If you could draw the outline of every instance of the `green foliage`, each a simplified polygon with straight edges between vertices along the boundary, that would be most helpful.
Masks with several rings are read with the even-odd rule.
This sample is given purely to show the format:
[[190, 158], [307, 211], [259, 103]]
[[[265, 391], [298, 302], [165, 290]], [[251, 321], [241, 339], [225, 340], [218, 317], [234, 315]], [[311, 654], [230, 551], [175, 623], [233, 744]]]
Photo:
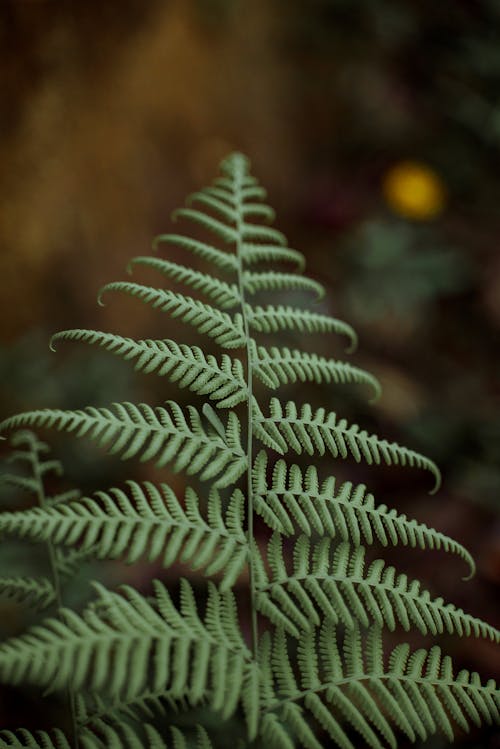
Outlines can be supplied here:
[[[330, 740], [342, 749], [396, 747], [399, 735], [423, 740], [439, 731], [452, 740], [455, 729], [499, 720], [500, 696], [495, 685], [463, 670], [454, 676], [451, 660], [435, 645], [428, 650], [384, 643], [385, 629], [398, 639], [403, 631], [500, 640], [500, 633], [488, 624], [437, 597], [381, 559], [365, 563], [367, 549], [373, 545], [440, 549], [460, 557], [473, 575], [474, 560], [459, 542], [376, 501], [366, 485], [322, 476], [319, 458], [369, 466], [386, 465], [431, 472], [436, 492], [441, 478], [435, 463], [417, 451], [370, 433], [325, 408], [263, 395], [260, 387], [279, 391], [290, 383], [365, 387], [377, 398], [381, 388], [373, 375], [345, 361], [276, 345], [272, 335], [281, 331], [330, 334], [356, 345], [353, 328], [319, 308], [305, 309], [290, 302], [297, 291], [302, 299], [323, 297], [323, 287], [303, 275], [304, 257], [288, 247], [284, 234], [267, 225], [275, 217], [244, 156], [233, 154], [221, 164], [222, 175], [211, 186], [194, 194], [174, 216], [206, 231], [218, 244], [178, 234], [160, 235], [153, 246], [193, 254], [208, 266], [206, 272], [154, 256], [133, 258], [128, 270], [147, 269], [202, 296], [201, 300], [167, 288], [120, 281], [104, 285], [98, 299], [117, 291], [187, 324], [225, 350], [220, 355], [169, 339], [138, 340], [100, 331], [73, 329], [56, 334], [51, 341], [88, 342], [132, 363], [137, 371], [162, 377], [190, 391], [197, 404], [182, 406], [173, 399], [156, 406], [126, 402], [80, 410], [37, 410], [5, 419], [0, 429], [50, 428], [90, 440], [108, 453], [185, 474], [194, 485], [132, 480], [84, 498], [65, 493], [41, 500], [39, 507], [0, 513], [1, 536], [46, 543], [52, 554], [57, 614], [0, 645], [0, 680], [13, 684], [27, 683], [45, 690], [69, 689], [75, 741], [83, 748], [211, 749], [213, 723], [188, 731], [175, 727], [203, 723], [203, 716], [214, 715], [219, 724], [240, 719], [247, 746], [319, 749]], [[143, 558], [164, 568], [182, 563], [210, 578], [195, 590], [188, 579], [180, 578], [178, 596], [160, 580], [152, 580], [153, 596], [125, 585], [115, 593], [94, 582], [95, 598], [79, 612], [62, 607], [58, 580], [87, 556], [137, 563]], [[32, 433], [14, 431], [14, 440], [30, 445], [14, 455], [31, 463], [32, 474], [8, 480], [22, 490], [39, 491], [41, 478], [59, 464], [42, 460], [43, 446]], [[59, 732], [32, 734], [22, 730], [0, 734], [0, 748], [67, 749], [71, 742]], [[0, 589], [14, 597], [45, 599], [51, 590], [48, 581], [4, 578]], [[159, 726], [175, 709], [179, 721], [167, 731]], [[274, 269], [277, 263], [292, 264], [294, 273]], [[289, 454], [302, 456], [300, 467], [288, 459]]]

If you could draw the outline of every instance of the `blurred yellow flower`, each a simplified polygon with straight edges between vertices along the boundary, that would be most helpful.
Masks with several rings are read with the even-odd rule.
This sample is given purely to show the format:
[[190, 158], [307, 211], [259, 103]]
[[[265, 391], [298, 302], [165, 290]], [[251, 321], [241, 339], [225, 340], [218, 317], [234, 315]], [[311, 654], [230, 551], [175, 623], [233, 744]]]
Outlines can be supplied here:
[[444, 208], [446, 197], [445, 187], [439, 175], [426, 165], [415, 161], [405, 161], [397, 164], [388, 170], [383, 179], [382, 187], [384, 196], [391, 209], [396, 213], [406, 218], [423, 221], [431, 219], [440, 214]]

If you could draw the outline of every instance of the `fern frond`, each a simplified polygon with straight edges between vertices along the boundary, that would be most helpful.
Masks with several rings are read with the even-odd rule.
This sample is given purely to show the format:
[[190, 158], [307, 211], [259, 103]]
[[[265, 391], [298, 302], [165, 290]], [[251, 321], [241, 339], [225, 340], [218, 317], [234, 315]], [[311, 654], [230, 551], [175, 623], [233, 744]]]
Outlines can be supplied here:
[[91, 439], [110, 454], [120, 455], [123, 461], [137, 456], [141, 462], [154, 460], [157, 468], [173, 461], [173, 471], [186, 471], [189, 475], [200, 474], [201, 480], [216, 479], [213, 486], [220, 487], [232, 485], [245, 470], [247, 460], [239, 439], [240, 426], [236, 414], [229, 411], [225, 440], [218, 434], [210, 434], [204, 429], [199, 412], [192, 406], [187, 406], [188, 418], [174, 401], [167, 401], [168, 409], [161, 407], [152, 408], [145, 404], [134, 405], [130, 403], [114, 404], [114, 409], [88, 407], [84, 410], [67, 411], [46, 409], [28, 412], [9, 418], [0, 424], [0, 431], [16, 428], [25, 425], [55, 429]]
[[290, 248], [270, 245], [256, 244], [246, 242], [242, 245], [241, 252], [242, 261], [246, 265], [251, 265], [263, 262], [284, 262], [294, 264], [299, 271], [305, 270], [305, 259], [303, 254], [296, 250]]
[[314, 737], [311, 724], [317, 722], [341, 749], [354, 749], [358, 744], [353, 744], [349, 735], [352, 727], [371, 749], [382, 749], [388, 745], [394, 749], [397, 744], [395, 730], [403, 732], [410, 741], [423, 740], [437, 733], [444, 733], [451, 741], [454, 735], [452, 721], [467, 731], [472, 723], [478, 725], [500, 720], [500, 693], [492, 679], [483, 686], [477, 674], [462, 671], [454, 678], [450, 657], [443, 655], [437, 646], [428, 651], [419, 650], [410, 655], [408, 644], [397, 646], [390, 655], [388, 666], [383, 663], [381, 633], [375, 626], [369, 630], [367, 642], [362, 642], [360, 632], [356, 629], [346, 631], [342, 653], [337, 646], [341, 639], [339, 630], [329, 621], [322, 626], [318, 639], [315, 630], [302, 634], [298, 653], [299, 681], [290, 667], [287, 642], [283, 630], [277, 629], [274, 640], [272, 662], [278, 697], [263, 706], [266, 716], [261, 725], [261, 735], [271, 749], [283, 747], [273, 730], [273, 714], [284, 724], [289, 726], [303, 747], [317, 749], [321, 746]]
[[219, 493], [213, 488], [208, 499], [208, 519], [201, 516], [199, 498], [192, 489], [187, 488], [183, 504], [179, 501], [171, 488], [165, 484], [157, 486], [147, 481], [140, 484], [128, 480], [129, 493], [117, 488], [96, 492], [94, 496], [60, 506], [0, 514], [0, 532], [36, 541], [50, 541], [56, 545], [78, 546], [78, 551], [100, 558], [123, 558], [130, 564], [143, 557], [153, 561], [161, 557], [162, 566], [169, 567], [177, 560], [189, 564], [194, 569], [204, 568], [207, 575], [222, 574], [222, 590], [231, 588], [246, 562], [247, 544], [244, 528], [244, 495], [238, 490], [234, 491], [224, 513]]
[[422, 590], [419, 581], [409, 579], [405, 574], [396, 574], [396, 569], [378, 558], [365, 570], [365, 549], [361, 546], [353, 547], [346, 543], [337, 544], [332, 558], [333, 543], [327, 537], [312, 546], [306, 536], [300, 536], [295, 544], [293, 555], [293, 572], [288, 572], [282, 550], [282, 537], [275, 533], [269, 544], [267, 557], [272, 573], [270, 579], [262, 562], [258, 565], [259, 573], [257, 606], [277, 626], [283, 626], [290, 633], [297, 637], [301, 631], [320, 624], [319, 611], [327, 619], [351, 628], [357, 623], [366, 628], [372, 623], [393, 631], [398, 623], [406, 632], [415, 626], [423, 635], [430, 633], [435, 636], [443, 633], [482, 637], [500, 643], [500, 631], [450, 604], [445, 604], [442, 598], [432, 599], [428, 591]]
[[232, 192], [215, 187], [209, 187], [190, 194], [186, 200], [186, 205], [191, 206], [196, 203], [210, 209], [225, 221], [235, 225], [239, 217], [239, 213], [235, 205], [235, 200]]
[[423, 455], [403, 446], [369, 434], [357, 425], [349, 425], [345, 419], [338, 419], [337, 415], [322, 408], [313, 411], [309, 404], [304, 404], [299, 409], [294, 402], [288, 400], [284, 410], [278, 398], [272, 398], [270, 402], [270, 417], [264, 417], [257, 402], [254, 397], [253, 408], [255, 436], [267, 446], [283, 454], [290, 449], [299, 454], [306, 452], [309, 456], [318, 453], [323, 456], [328, 450], [335, 458], [340, 457], [344, 459], [351, 456], [358, 462], [364, 461], [368, 464], [398, 465], [416, 467], [431, 472], [435, 480], [435, 484], [431, 493], [435, 493], [439, 488], [441, 479], [439, 470], [433, 461]]
[[275, 218], [275, 211], [268, 205], [258, 202], [248, 202], [254, 199], [265, 199], [266, 191], [260, 187], [243, 188], [241, 198], [243, 202], [238, 210], [238, 197], [234, 193], [234, 189], [230, 190], [215, 186], [210, 186], [189, 195], [185, 203], [190, 206], [194, 203], [201, 204], [210, 209], [227, 222], [235, 224], [242, 218], [255, 217], [271, 223]]
[[143, 723], [145, 719], [153, 720], [165, 715], [167, 711], [176, 712], [187, 710], [189, 706], [185, 698], [178, 698], [174, 700], [164, 693], [165, 689], [161, 688], [155, 692], [147, 690], [132, 700], [121, 700], [116, 698], [108, 700], [96, 694], [76, 694], [75, 705], [76, 719], [78, 726], [84, 726], [92, 724], [101, 719], [111, 722], [120, 722], [125, 717]]
[[235, 254], [231, 252], [226, 252], [207, 244], [183, 235], [173, 234], [163, 234], [156, 237], [153, 243], [153, 249], [157, 249], [160, 244], [167, 243], [184, 249], [225, 270], [235, 272], [237, 268], [237, 258]]
[[276, 389], [282, 384], [301, 382], [329, 383], [341, 384], [352, 383], [367, 384], [373, 391], [372, 400], [376, 400], [380, 396], [381, 388], [379, 381], [370, 373], [347, 363], [312, 354], [294, 349], [272, 347], [268, 349], [254, 344], [253, 370], [255, 375], [267, 386]]
[[199, 332], [207, 335], [224, 348], [235, 348], [242, 347], [245, 343], [245, 338], [241, 314], [236, 314], [233, 318], [228, 314], [197, 300], [169, 290], [157, 289], [128, 282], [111, 282], [103, 287], [99, 293], [99, 303], [102, 304], [102, 295], [109, 291], [116, 291], [124, 293], [156, 308], [163, 312], [169, 312], [173, 318], [179, 317], [182, 321], [193, 325]]
[[235, 243], [240, 240], [247, 242], [267, 242], [274, 243], [279, 246], [287, 246], [287, 240], [284, 234], [278, 230], [267, 226], [256, 225], [243, 221], [240, 225], [238, 230], [200, 210], [188, 208], [180, 208], [173, 212], [172, 219], [175, 220], [179, 217], [190, 220], [208, 230], [227, 243]]
[[146, 256], [140, 256], [132, 259], [127, 267], [130, 273], [134, 265], [141, 265], [153, 268], [176, 281], [181, 282], [203, 293], [223, 309], [227, 309], [240, 305], [240, 296], [236, 284], [229, 284], [215, 277], [169, 261], [154, 257]]
[[357, 344], [357, 335], [350, 325], [331, 316], [312, 312], [293, 307], [267, 305], [265, 308], [260, 306], [251, 307], [247, 305], [247, 316], [251, 329], [261, 333], [271, 333], [282, 330], [297, 330], [303, 333], [329, 332], [345, 336], [350, 340], [348, 352], [352, 352]]
[[243, 222], [240, 229], [242, 241], [246, 243], [259, 242], [268, 242], [283, 247], [287, 247], [287, 240], [285, 235], [278, 230], [270, 227]]
[[[276, 215], [274, 209], [267, 204], [251, 202], [245, 202], [242, 206], [242, 214], [244, 218], [252, 217], [260, 219], [268, 223], [272, 223], [275, 219]], [[245, 201], [250, 201], [252, 195], [247, 194], [243, 196]], [[254, 193], [253, 197], [260, 197], [262, 194], [259, 190], [257, 194]], [[264, 195], [266, 191], [262, 191]]]
[[[239, 215], [235, 210], [240, 198], [242, 202], [241, 210], [244, 217], [255, 216], [271, 222], [275, 217], [275, 212], [271, 207], [260, 202], [256, 203], [248, 202], [254, 200], [265, 200], [267, 193], [265, 189], [259, 185], [241, 188], [240, 196], [234, 194], [234, 184], [225, 182], [225, 186], [217, 184], [206, 187], [199, 191], [191, 194], [187, 200], [188, 205], [198, 200], [219, 213], [222, 217], [229, 221], [235, 222]], [[216, 200], [208, 202], [206, 197]], [[233, 210], [226, 212], [228, 208]]]
[[2, 577], [0, 580], [0, 594], [18, 602], [27, 603], [37, 608], [44, 609], [53, 603], [55, 599], [55, 591], [52, 582], [47, 578], [15, 577]]
[[247, 388], [242, 362], [223, 353], [220, 361], [212, 355], [204, 353], [200, 347], [177, 343], [171, 340], [136, 340], [98, 331], [73, 329], [56, 333], [51, 340], [52, 349], [55, 342], [68, 340], [96, 344], [110, 352], [127, 360], [135, 360], [135, 371], [165, 376], [182, 388], [186, 387], [198, 395], [207, 395], [216, 402], [219, 408], [231, 407], [247, 399]]
[[39, 482], [31, 477], [19, 476], [15, 474], [2, 474], [0, 477], [0, 486], [9, 486], [19, 490], [24, 491], [30, 494], [36, 494], [39, 484]]
[[22, 682], [59, 689], [69, 684], [74, 690], [83, 687], [128, 700], [138, 697], [146, 690], [164, 690], [164, 694], [173, 698], [186, 696], [192, 706], [205, 698], [213, 710], [228, 718], [235, 710], [251, 664], [249, 652], [243, 640], [237, 618], [235, 603], [231, 592], [220, 593], [210, 583], [204, 621], [199, 617], [193, 592], [188, 582], [182, 579], [179, 609], [174, 605], [166, 588], [159, 581], [154, 581], [155, 595], [151, 603], [131, 587], [124, 586], [120, 594], [107, 591], [99, 583], [93, 583], [99, 595], [98, 607], [90, 605], [81, 616], [70, 610], [63, 610], [63, 620], [49, 619], [21, 636], [0, 644], [0, 681], [15, 684]]
[[238, 233], [235, 229], [199, 210], [188, 208], [180, 208], [172, 213], [172, 221], [180, 217], [191, 221], [212, 233], [227, 243], [235, 243], [238, 239]]
[[271, 482], [267, 478], [267, 454], [262, 450], [255, 459], [253, 469], [253, 485], [255, 509], [270, 528], [286, 536], [294, 535], [296, 525], [305, 536], [316, 534], [351, 542], [355, 545], [379, 543], [383, 546], [400, 545], [423, 549], [440, 549], [458, 556], [468, 564], [471, 578], [475, 570], [475, 563], [469, 552], [458, 542], [433, 528], [409, 518], [384, 504], [376, 505], [374, 497], [363, 484], [354, 485], [350, 482], [345, 482], [337, 488], [335, 477], [329, 477], [321, 483], [316, 467], [311, 465], [303, 472], [299, 466], [294, 464], [290, 466], [283, 460], [276, 461]]
[[[142, 726], [142, 733], [140, 736], [130, 725], [123, 723], [114, 726], [103, 720], [99, 720], [90, 728], [83, 728], [79, 736], [79, 745], [84, 749], [169, 749], [169, 746], [165, 743], [155, 727], [146, 723]], [[173, 744], [174, 749], [178, 748]]]
[[325, 295], [325, 290], [323, 286], [317, 282], [300, 274], [297, 275], [272, 271], [258, 273], [246, 271], [243, 274], [244, 289], [250, 294], [255, 294], [263, 291], [286, 290], [291, 290], [310, 291], [316, 295], [317, 299], [322, 299]]
[[[143, 723], [141, 734], [137, 733], [131, 726], [125, 723], [114, 725], [102, 720], [88, 729], [83, 729], [79, 738], [82, 749], [190, 749], [195, 746], [186, 739], [185, 734], [175, 726], [169, 726], [172, 738], [172, 743], [166, 743], [155, 727], [147, 723]], [[196, 725], [196, 749], [214, 749], [207, 732], [202, 726]]]
[[18, 729], [17, 731], [3, 730], [0, 731], [0, 749], [72, 749], [63, 732], [58, 729], [53, 729], [52, 735], [44, 731], [40, 731], [32, 732], [25, 729]]

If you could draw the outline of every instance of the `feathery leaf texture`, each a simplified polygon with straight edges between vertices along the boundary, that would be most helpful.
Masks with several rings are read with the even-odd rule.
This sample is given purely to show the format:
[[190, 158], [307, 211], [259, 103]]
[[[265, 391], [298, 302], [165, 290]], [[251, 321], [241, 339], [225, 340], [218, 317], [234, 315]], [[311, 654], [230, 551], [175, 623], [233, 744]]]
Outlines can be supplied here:
[[284, 410], [278, 398], [272, 398], [269, 406], [270, 416], [264, 416], [257, 401], [253, 398], [253, 407], [255, 434], [266, 446], [284, 455], [290, 448], [297, 453], [306, 452], [309, 456], [318, 453], [323, 456], [327, 450], [335, 457], [347, 458], [350, 454], [358, 463], [363, 460], [369, 464], [406, 465], [418, 467], [431, 472], [435, 479], [435, 483], [432, 494], [438, 490], [441, 480], [438, 468], [430, 459], [410, 449], [369, 434], [357, 425], [349, 425], [345, 419], [339, 419], [335, 413], [319, 408], [314, 412], [309, 404], [304, 404], [299, 408], [292, 400], [286, 403]]
[[135, 369], [141, 372], [154, 374], [167, 377], [181, 388], [187, 388], [199, 395], [208, 395], [210, 399], [216, 401], [219, 408], [231, 407], [247, 399], [247, 389], [242, 362], [224, 353], [220, 360], [210, 354], [205, 354], [200, 347], [177, 343], [171, 340], [136, 340], [109, 333], [103, 333], [99, 331], [74, 329], [63, 331], [54, 335], [51, 341], [52, 349], [58, 341], [76, 341], [99, 345], [112, 353], [125, 359], [135, 361]]
[[150, 267], [175, 280], [202, 292], [216, 303], [223, 309], [231, 308], [241, 304], [241, 300], [238, 288], [235, 284], [229, 284], [215, 277], [169, 261], [154, 257], [146, 256], [132, 258], [128, 267], [129, 272], [137, 264]]
[[75, 709], [77, 725], [82, 726], [93, 724], [98, 720], [103, 719], [108, 722], [120, 723], [124, 717], [142, 722], [146, 719], [154, 719], [165, 715], [167, 710], [174, 712], [179, 712], [179, 706], [184, 710], [188, 710], [188, 704], [186, 698], [172, 699], [164, 694], [164, 688], [154, 691], [145, 691], [136, 699], [123, 701], [116, 698], [110, 700], [97, 694], [81, 693], [77, 695]]
[[0, 431], [26, 425], [33, 427], [54, 428], [92, 439], [101, 447], [106, 447], [109, 454], [117, 454], [124, 460], [138, 456], [141, 462], [153, 460], [158, 468], [174, 461], [173, 471], [185, 470], [190, 475], [199, 473], [202, 480], [215, 479], [214, 487], [222, 487], [234, 484], [245, 470], [247, 460], [240, 443], [240, 425], [235, 413], [230, 411], [224, 436], [208, 433], [204, 428], [200, 414], [192, 405], [187, 408], [187, 418], [179, 405], [173, 401], [167, 401], [168, 409], [161, 407], [153, 408], [146, 404], [135, 405], [130, 403], [114, 404], [113, 409], [88, 407], [84, 410], [67, 411], [46, 409], [24, 413], [6, 420], [0, 426]]
[[318, 282], [299, 274], [282, 273], [274, 271], [260, 272], [255, 272], [245, 271], [243, 274], [243, 283], [245, 291], [252, 295], [260, 292], [272, 290], [292, 290], [309, 291], [315, 294], [318, 300], [325, 296], [325, 290]]
[[4, 596], [18, 602], [27, 603], [37, 608], [44, 609], [53, 603], [55, 599], [55, 592], [54, 587], [50, 580], [46, 578], [16, 577], [0, 577], [0, 596]]
[[[357, 346], [356, 331], [315, 302], [325, 296], [322, 285], [304, 275], [305, 255], [289, 247], [285, 236], [271, 225], [275, 216], [244, 155], [234, 153], [221, 163], [221, 174], [210, 186], [193, 193], [173, 216], [207, 233], [206, 242], [180, 233], [160, 234], [152, 246], [174, 257], [138, 256], [129, 261], [129, 273], [157, 272], [160, 280], [154, 287], [129, 281], [107, 282], [98, 297], [117, 291], [189, 325], [225, 350], [218, 357], [197, 346], [166, 339], [139, 340], [95, 330], [70, 329], [56, 334], [50, 344], [69, 341], [93, 344], [130, 362], [138, 372], [162, 376], [204, 400], [199, 408], [169, 400], [156, 407], [128, 402], [73, 411], [41, 409], [5, 419], [0, 431], [31, 427], [54, 429], [91, 440], [110, 454], [169, 467], [206, 483], [176, 494], [168, 484], [134, 480], [85, 498], [72, 491], [46, 497], [42, 485], [45, 475], [62, 469], [32, 432], [14, 432], [12, 461], [29, 469], [23, 474], [6, 474], [0, 480], [37, 495], [40, 508], [0, 513], [0, 534], [48, 543], [54, 580], [6, 577], [0, 580], [0, 592], [23, 600], [60, 601], [59, 580], [89, 558], [157, 561], [163, 568], [182, 562], [218, 581], [205, 580], [201, 596], [182, 578], [176, 603], [162, 582], [153, 581], [154, 596], [124, 586], [115, 593], [94, 582], [97, 595], [80, 614], [68, 609], [0, 645], [0, 682], [28, 683], [51, 690], [68, 689], [80, 749], [213, 749], [207, 732], [195, 724], [200, 710], [217, 713], [217, 720], [245, 718], [246, 740], [271, 749], [321, 749], [324, 734], [340, 749], [396, 747], [401, 732], [412, 742], [440, 732], [452, 740], [454, 728], [500, 721], [500, 694], [492, 680], [483, 685], [477, 674], [461, 670], [455, 677], [451, 661], [438, 647], [412, 652], [407, 644], [398, 644], [387, 657], [382, 632], [416, 629], [423, 634], [500, 639], [497, 629], [431, 594], [381, 559], [366, 564], [366, 547], [376, 544], [446, 551], [464, 560], [472, 577], [475, 567], [471, 555], [459, 542], [376, 501], [365, 485], [319, 478], [318, 465], [300, 467], [289, 460], [292, 453], [376, 464], [408, 466], [430, 471], [439, 487], [440, 471], [428, 457], [367, 432], [333, 412], [272, 398], [265, 412], [257, 385], [276, 390], [295, 383], [366, 386], [375, 400], [381, 389], [374, 375], [348, 362], [270, 343], [269, 335], [330, 333], [347, 339], [350, 352]], [[70, 749], [63, 733], [0, 732], [0, 749]], [[172, 726], [166, 736], [153, 726], [166, 711], [181, 714], [187, 732]], [[237, 610], [235, 587], [248, 582], [249, 602]], [[265, 552], [254, 533], [255, 514], [269, 541]], [[192, 255], [203, 262], [201, 269], [191, 267]], [[165, 287], [180, 283], [180, 291]]]
[[[49, 446], [30, 430], [21, 429], [14, 432], [10, 437], [10, 444], [14, 449], [7, 457], [7, 463], [19, 464], [28, 469], [30, 476], [18, 476], [14, 474], [4, 474], [1, 478], [17, 488], [30, 492], [39, 507], [33, 511], [45, 512], [48, 508], [79, 498], [79, 490], [64, 491], [49, 496], [46, 491], [45, 480], [50, 473], [60, 476], [64, 473], [62, 463], [46, 455], [51, 452]], [[0, 578], [0, 594], [17, 601], [30, 604], [34, 607], [42, 609], [59, 602], [59, 578], [74, 574], [75, 557], [81, 562], [82, 554], [72, 549], [66, 554], [54, 550], [48, 538], [48, 548], [53, 581], [47, 578], [22, 576]], [[31, 512], [27, 510], [26, 517]], [[23, 511], [19, 515], [24, 516]]]
[[330, 332], [346, 336], [350, 342], [348, 351], [352, 352], [357, 344], [357, 336], [351, 326], [331, 316], [289, 306], [277, 306], [269, 305], [265, 307], [259, 306], [252, 307], [248, 304], [246, 312], [250, 327], [254, 330], [261, 333], [271, 333], [283, 330], [297, 330], [302, 333], [323, 333]]
[[156, 237], [153, 244], [153, 248], [156, 249], [163, 243], [171, 244], [188, 251], [206, 260], [211, 263], [229, 271], [235, 271], [237, 267], [237, 259], [235, 255], [229, 252], [220, 250], [209, 245], [186, 236], [175, 234], [164, 234]]
[[367, 628], [373, 623], [393, 631], [399, 623], [406, 632], [414, 627], [424, 634], [430, 633], [435, 636], [443, 633], [482, 637], [500, 644], [500, 632], [490, 625], [437, 598], [433, 600], [428, 592], [421, 589], [421, 584], [403, 574], [397, 575], [395, 568], [387, 565], [380, 559], [373, 561], [365, 570], [365, 550], [363, 546], [353, 547], [344, 542], [336, 546], [332, 555], [332, 540], [326, 537], [312, 546], [307, 536], [300, 536], [295, 544], [293, 554], [293, 573], [288, 572], [282, 549], [282, 537], [275, 533], [269, 542], [267, 559], [273, 574], [269, 577], [262, 559], [257, 558], [259, 572], [257, 606], [276, 626], [281, 626], [297, 638], [301, 631], [320, 624], [320, 615], [336, 624], [340, 623], [349, 628], [359, 625]]
[[32, 732], [25, 729], [19, 729], [15, 731], [6, 730], [0, 731], [0, 749], [71, 749], [70, 744], [60, 729], [54, 729], [53, 735], [43, 731]]
[[283, 629], [276, 628], [271, 656], [273, 676], [279, 696], [265, 699], [263, 706], [262, 735], [271, 749], [294, 745], [290, 739], [282, 741], [282, 732], [276, 731], [276, 716], [288, 727], [306, 749], [317, 749], [321, 746], [311, 729], [311, 720], [320, 725], [340, 749], [355, 749], [359, 744], [350, 740], [347, 724], [357, 732], [367, 746], [378, 749], [389, 746], [395, 749], [397, 742], [393, 727], [405, 734], [411, 741], [424, 740], [437, 732], [443, 733], [452, 741], [454, 737], [452, 721], [467, 731], [471, 724], [491, 723], [500, 719], [500, 693], [492, 679], [483, 686], [477, 674], [462, 670], [454, 677], [450, 657], [442, 655], [440, 648], [436, 646], [427, 651], [423, 649], [410, 653], [409, 645], [398, 645], [389, 656], [388, 665], [384, 665], [382, 640], [379, 628], [372, 627], [364, 641], [358, 628], [347, 630], [342, 650], [340, 633], [332, 622], [326, 620], [319, 632], [311, 630], [302, 634], [299, 642], [297, 656], [299, 675], [297, 679], [291, 666], [289, 649]]
[[383, 546], [400, 545], [423, 549], [440, 549], [459, 556], [468, 565], [471, 577], [475, 571], [475, 563], [469, 552], [458, 542], [433, 528], [408, 518], [383, 504], [376, 505], [375, 500], [364, 484], [354, 485], [350, 482], [345, 482], [337, 489], [335, 477], [331, 476], [321, 482], [315, 465], [308, 466], [304, 473], [297, 464], [288, 465], [284, 460], [278, 460], [274, 466], [271, 483], [267, 478], [268, 457], [265, 451], [260, 451], [255, 459], [253, 469], [253, 485], [255, 509], [270, 528], [286, 536], [295, 535], [295, 524], [303, 534], [309, 536], [313, 533], [334, 538], [338, 535], [342, 541], [349, 541], [357, 545], [379, 543]]
[[244, 496], [240, 490], [235, 490], [224, 513], [219, 493], [213, 488], [208, 499], [208, 519], [204, 519], [200, 511], [199, 498], [192, 489], [187, 489], [183, 503], [179, 502], [173, 490], [164, 483], [157, 487], [151, 482], [139, 483], [128, 481], [128, 492], [115, 488], [107, 492], [99, 491], [92, 497], [49, 508], [37, 508], [22, 512], [0, 513], [0, 532], [36, 541], [50, 541], [55, 544], [78, 547], [80, 554], [88, 553], [98, 558], [123, 558], [130, 564], [144, 557], [151, 561], [161, 558], [162, 566], [168, 567], [178, 559], [182, 562], [189, 562], [193, 569], [204, 568], [207, 575], [223, 574], [223, 589], [230, 589], [246, 563], [248, 552], [244, 527]]
[[8, 640], [0, 645], [0, 680], [14, 684], [22, 682], [59, 689], [69, 684], [76, 689], [83, 687], [130, 700], [140, 695], [146, 689], [164, 689], [165, 694], [174, 697], [186, 697], [192, 706], [207, 698], [212, 709], [226, 718], [233, 714], [245, 684], [246, 672], [253, 667], [237, 621], [234, 599], [231, 592], [221, 593], [209, 583], [204, 622], [199, 616], [192, 588], [186, 580], [181, 580], [180, 608], [175, 606], [166, 588], [156, 580], [154, 603], [149, 602], [133, 588], [124, 585], [121, 593], [111, 593], [95, 582], [100, 606], [88, 606], [81, 616], [68, 609], [63, 610], [64, 620], [50, 619], [19, 637]]
[[233, 317], [228, 314], [200, 301], [169, 290], [153, 288], [130, 282], [111, 282], [102, 288], [99, 294], [99, 301], [102, 305], [102, 298], [105, 293], [110, 291], [121, 292], [152, 306], [163, 312], [168, 312], [175, 318], [179, 317], [184, 322], [191, 324], [200, 332], [214, 339], [216, 343], [225, 348], [235, 348], [242, 347], [245, 343], [245, 338], [241, 313]]
[[294, 349], [258, 346], [253, 343], [253, 353], [254, 373], [264, 384], [273, 389], [295, 382], [333, 383], [338, 384], [357, 383], [369, 386], [373, 392], [373, 400], [377, 400], [381, 393], [380, 384], [376, 378], [368, 372], [345, 362], [338, 361]]
[[83, 749], [195, 749], [214, 749], [205, 729], [201, 726], [196, 726], [196, 746], [187, 741], [185, 733], [174, 726], [170, 727], [172, 742], [165, 740], [155, 727], [147, 723], [143, 724], [139, 733], [131, 726], [125, 723], [114, 725], [102, 720], [95, 723], [91, 729], [83, 729], [79, 736], [79, 743]]
[[300, 272], [305, 268], [305, 259], [302, 253], [288, 247], [284, 247], [269, 245], [255, 244], [246, 242], [242, 244], [241, 253], [242, 260], [245, 266], [249, 266], [255, 264], [263, 262], [282, 262], [294, 264]]

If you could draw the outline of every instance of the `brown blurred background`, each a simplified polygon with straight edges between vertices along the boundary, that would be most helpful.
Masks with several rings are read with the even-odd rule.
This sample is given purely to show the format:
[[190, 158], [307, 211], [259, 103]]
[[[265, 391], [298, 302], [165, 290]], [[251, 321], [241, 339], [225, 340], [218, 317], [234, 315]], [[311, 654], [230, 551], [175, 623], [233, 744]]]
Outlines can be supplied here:
[[[46, 350], [49, 334], [63, 328], [89, 327], [148, 338], [151, 309], [112, 300], [101, 310], [93, 300], [105, 282], [122, 278], [129, 257], [148, 253], [152, 236], [169, 228], [169, 214], [189, 192], [212, 180], [220, 159], [234, 148], [248, 153], [278, 215], [277, 225], [307, 257], [309, 274], [327, 286], [333, 311], [357, 327], [361, 348], [354, 361], [380, 376], [385, 393], [374, 409], [348, 397], [343, 414], [382, 434], [426, 452], [440, 464], [445, 484], [437, 497], [427, 497], [420, 485], [392, 484], [392, 472], [380, 473], [380, 499], [456, 537], [470, 549], [479, 564], [476, 579], [462, 584], [460, 566], [444, 556], [410, 554], [405, 570], [421, 577], [455, 603], [499, 626], [500, 548], [500, 418], [499, 414], [500, 234], [500, 5], [496, 0], [454, 1], [324, 0], [276, 2], [272, 0], [123, 0], [119, 3], [36, 0], [3, 0], [0, 11], [2, 109], [0, 121], [0, 274], [2, 281], [1, 405], [3, 415], [34, 407], [95, 404], [135, 397], [141, 386], [113, 357], [67, 348], [55, 356]], [[499, 658], [486, 642], [446, 642], [459, 664], [467, 664], [487, 675], [500, 676]], [[69, 469], [84, 485], [103, 477], [91, 452], [83, 469]], [[498, 748], [500, 739], [494, 730], [465, 739], [462, 746]], [[64, 445], [70, 465], [77, 452]], [[109, 480], [119, 475], [119, 466], [112, 467]]]

